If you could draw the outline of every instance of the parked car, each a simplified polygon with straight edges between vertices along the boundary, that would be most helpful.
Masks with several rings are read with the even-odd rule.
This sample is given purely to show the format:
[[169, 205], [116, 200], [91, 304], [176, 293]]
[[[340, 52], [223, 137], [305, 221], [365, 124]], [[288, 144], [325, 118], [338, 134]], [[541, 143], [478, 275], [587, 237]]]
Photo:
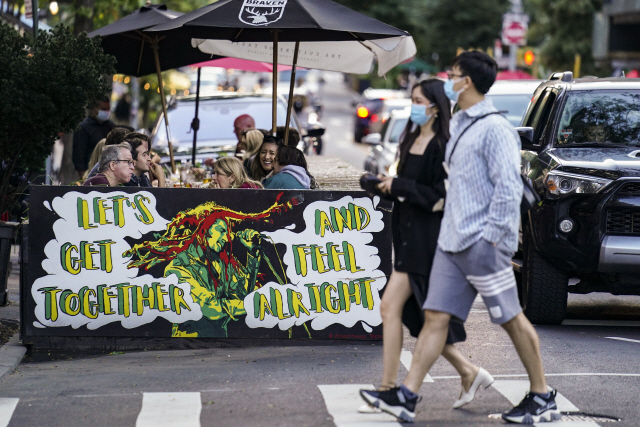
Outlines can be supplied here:
[[506, 117], [509, 122], [514, 126], [519, 126], [535, 90], [544, 80], [499, 80], [495, 82], [486, 95], [492, 102], [495, 108]]
[[355, 105], [356, 109], [356, 113], [354, 135], [354, 142], [362, 142], [362, 138], [367, 135], [374, 133], [380, 133], [385, 122], [389, 117], [392, 111], [399, 110], [411, 105], [411, 100], [406, 96], [406, 92], [397, 90], [381, 89], [373, 89], [369, 88], [364, 91], [360, 101]]
[[[257, 128], [270, 130], [272, 126], [272, 99], [270, 95], [223, 92], [200, 97], [199, 114], [200, 126], [197, 136], [196, 159], [201, 161], [207, 158], [216, 158], [222, 155], [233, 155], [237, 144], [237, 138], [233, 131], [233, 123], [235, 118], [243, 114], [248, 114], [254, 118]], [[191, 161], [193, 142], [193, 131], [190, 126], [195, 114], [195, 96], [179, 97], [172, 101], [168, 109], [169, 122], [175, 161]], [[152, 147], [162, 158], [162, 162], [169, 162], [169, 154], [163, 114], [161, 112], [152, 132]], [[284, 126], [286, 118], [286, 101], [280, 96], [277, 103], [277, 126]], [[292, 112], [291, 126], [300, 132], [301, 128], [297, 116]], [[301, 135], [306, 135], [302, 130]]]
[[[520, 248], [512, 263], [519, 283], [520, 300], [525, 313], [534, 324], [560, 324], [565, 317], [568, 293], [606, 292], [616, 295], [640, 295], [640, 80], [621, 78], [590, 78], [574, 79], [571, 72], [555, 73], [537, 89], [524, 117], [523, 127], [518, 128], [522, 144], [522, 171], [543, 200], [521, 220]], [[569, 287], [569, 278], [575, 278]]]
[[370, 134], [364, 137], [362, 142], [371, 145], [368, 156], [365, 160], [364, 167], [365, 170], [374, 174], [381, 174], [391, 176], [396, 175], [394, 166], [396, 159], [396, 155], [401, 135], [407, 124], [410, 114], [410, 106], [401, 110], [392, 111], [390, 117], [384, 124], [380, 133], [376, 133]]
[[[399, 139], [410, 115], [410, 108], [406, 107], [400, 110], [391, 111], [390, 117], [383, 125], [380, 133], [371, 133], [363, 138], [362, 142], [371, 145], [368, 156], [365, 160], [364, 169], [374, 174], [395, 175], [395, 170], [392, 166], [395, 161]], [[535, 89], [541, 84], [541, 80], [508, 80], [504, 81], [496, 81], [485, 97], [490, 98], [494, 105], [509, 121], [513, 126], [519, 126]], [[454, 111], [458, 109], [455, 105]]]

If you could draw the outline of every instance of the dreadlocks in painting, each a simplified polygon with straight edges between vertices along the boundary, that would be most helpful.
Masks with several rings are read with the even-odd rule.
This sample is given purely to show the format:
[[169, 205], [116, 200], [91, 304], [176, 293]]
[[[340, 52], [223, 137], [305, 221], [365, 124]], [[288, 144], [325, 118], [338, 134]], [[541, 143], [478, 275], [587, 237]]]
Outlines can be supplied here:
[[[167, 227], [165, 232], [157, 241], [146, 241], [125, 252], [123, 256], [132, 258], [127, 268], [141, 267], [146, 270], [159, 263], [168, 263], [164, 271], [164, 277], [175, 274], [181, 283], [189, 282], [193, 299], [201, 306], [203, 316], [200, 320], [181, 323], [173, 325], [172, 335], [178, 337], [227, 337], [227, 323], [245, 314], [243, 300], [246, 295], [261, 285], [257, 281], [260, 264], [262, 239], [259, 232], [252, 229], [244, 229], [234, 233], [233, 228], [243, 222], [272, 222], [268, 219], [272, 214], [282, 212], [292, 207], [297, 201], [281, 203], [279, 195], [273, 206], [263, 212], [251, 214], [237, 212], [212, 202], [208, 202], [190, 210], [180, 212]], [[234, 245], [241, 245], [245, 250], [238, 251], [247, 254], [245, 264], [234, 255]]]

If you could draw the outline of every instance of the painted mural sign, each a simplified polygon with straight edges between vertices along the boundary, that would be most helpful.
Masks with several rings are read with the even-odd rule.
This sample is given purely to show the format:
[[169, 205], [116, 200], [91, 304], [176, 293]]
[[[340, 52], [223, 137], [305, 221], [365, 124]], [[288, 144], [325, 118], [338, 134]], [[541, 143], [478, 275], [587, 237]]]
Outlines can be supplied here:
[[282, 191], [269, 190], [108, 189], [57, 187], [35, 187], [31, 192], [29, 238], [29, 295], [22, 299], [27, 316], [26, 335], [77, 336], [220, 337], [270, 337], [379, 339], [381, 319], [379, 311], [380, 295], [390, 272], [391, 246], [388, 223], [389, 211], [363, 192]]

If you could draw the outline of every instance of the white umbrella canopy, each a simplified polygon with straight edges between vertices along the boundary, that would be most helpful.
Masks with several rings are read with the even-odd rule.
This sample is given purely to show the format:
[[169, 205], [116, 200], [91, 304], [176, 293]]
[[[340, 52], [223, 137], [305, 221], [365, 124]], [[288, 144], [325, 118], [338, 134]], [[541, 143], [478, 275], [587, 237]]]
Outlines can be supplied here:
[[[307, 68], [358, 74], [368, 74], [372, 69], [376, 59], [378, 63], [378, 73], [381, 77], [397, 65], [414, 57], [417, 51], [413, 38], [409, 36], [401, 36], [374, 40], [354, 41], [300, 42], [296, 66]], [[204, 53], [264, 62], [272, 62], [273, 54], [273, 42], [234, 42], [226, 40], [202, 39], [192, 39], [192, 45]], [[278, 64], [293, 65], [295, 42], [279, 42], [278, 47]]]

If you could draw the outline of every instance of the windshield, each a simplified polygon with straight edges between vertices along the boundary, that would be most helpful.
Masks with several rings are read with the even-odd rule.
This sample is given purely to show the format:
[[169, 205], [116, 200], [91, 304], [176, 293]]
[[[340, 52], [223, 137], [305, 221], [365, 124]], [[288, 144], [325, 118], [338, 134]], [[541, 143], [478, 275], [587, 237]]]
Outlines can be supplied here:
[[[197, 134], [198, 144], [212, 145], [223, 143], [236, 142], [237, 138], [234, 132], [233, 122], [239, 115], [247, 114], [254, 118], [257, 129], [272, 129], [272, 102], [265, 102], [249, 98], [241, 99], [223, 99], [205, 100], [200, 102], [199, 113], [200, 127]], [[193, 144], [193, 132], [190, 126], [195, 114], [195, 102], [189, 101], [177, 102], [176, 108], [168, 111], [170, 128], [173, 143], [178, 145], [183, 144]], [[152, 145], [166, 143], [166, 134], [164, 128], [164, 119], [161, 119]], [[278, 102], [277, 111], [277, 126], [284, 126], [286, 118], [286, 109], [282, 102]], [[298, 129], [296, 121], [292, 118], [292, 127]]]
[[397, 118], [393, 123], [390, 133], [388, 143], [398, 143], [401, 135], [405, 128], [407, 124], [408, 118]]
[[505, 116], [512, 126], [516, 127], [519, 126], [529, 104], [531, 97], [530, 95], [486, 95], [492, 102], [494, 106], [501, 114]]
[[574, 91], [569, 93], [562, 115], [557, 135], [556, 144], [564, 146], [598, 145], [630, 145], [637, 146], [640, 142], [640, 91], [626, 90], [628, 91]]

